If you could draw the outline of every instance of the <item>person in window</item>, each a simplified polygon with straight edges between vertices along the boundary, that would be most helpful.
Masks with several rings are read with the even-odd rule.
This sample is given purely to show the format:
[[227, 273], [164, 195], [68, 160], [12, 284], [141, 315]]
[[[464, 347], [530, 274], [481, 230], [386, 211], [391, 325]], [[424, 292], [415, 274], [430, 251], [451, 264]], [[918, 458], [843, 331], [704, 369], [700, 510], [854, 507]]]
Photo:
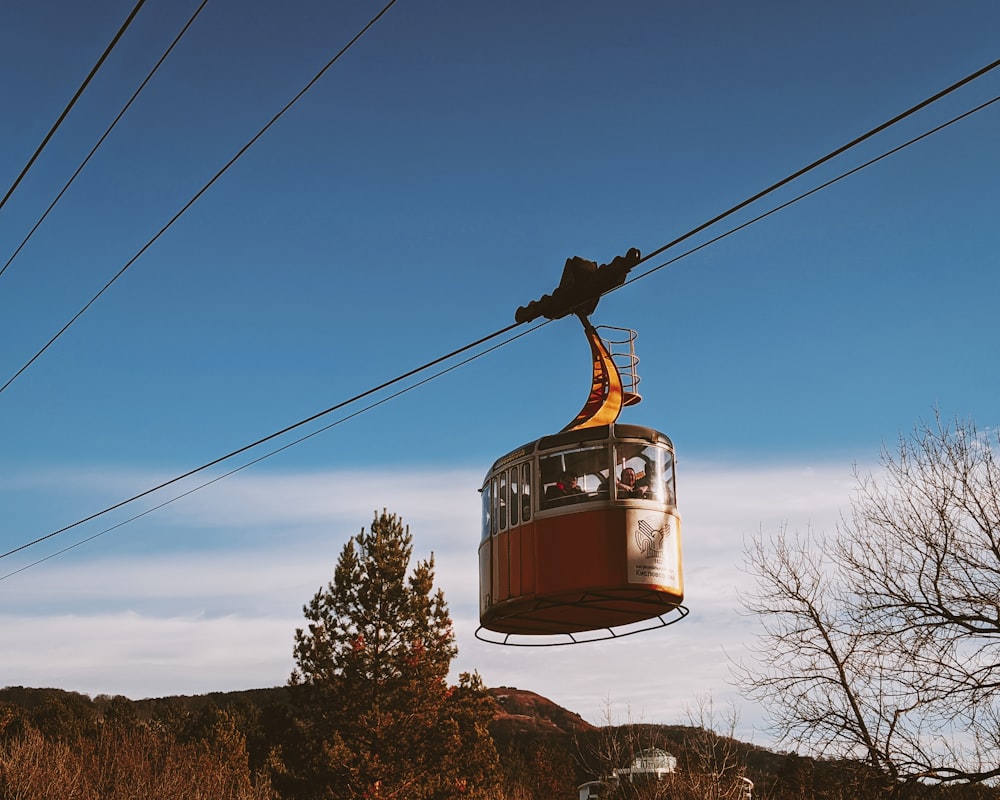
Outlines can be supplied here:
[[573, 497], [583, 494], [583, 490], [579, 487], [577, 476], [568, 471], [561, 473], [555, 484], [547, 488], [545, 497], [547, 504], [555, 504], [571, 502]]
[[619, 498], [643, 498], [647, 496], [649, 487], [647, 483], [641, 483], [637, 484], [635, 470], [630, 467], [626, 467], [622, 472], [617, 484], [617, 493]]

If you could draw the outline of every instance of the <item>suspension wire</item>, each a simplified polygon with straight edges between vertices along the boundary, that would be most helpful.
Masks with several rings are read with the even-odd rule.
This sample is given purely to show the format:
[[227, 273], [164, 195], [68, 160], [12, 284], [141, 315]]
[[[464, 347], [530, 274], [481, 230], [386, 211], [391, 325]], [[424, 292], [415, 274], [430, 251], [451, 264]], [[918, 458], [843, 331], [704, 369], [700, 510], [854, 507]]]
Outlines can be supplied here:
[[0, 387], [1, 394], [22, 374], [92, 306], [138, 259], [198, 201], [216, 181], [234, 165], [297, 101], [303, 97], [338, 60], [398, 1], [390, 0], [333, 58], [329, 60], [301, 91], [297, 94], [280, 110], [149, 240], [140, 249], [45, 345]]
[[[84, 539], [0, 577], [1, 581], [87, 543], [236, 473], [246, 469], [409, 392], [486, 355], [553, 322], [547, 320], [541, 323], [341, 418], [159, 504]], [[0, 555], [1, 559], [63, 533], [242, 453], [379, 391], [512, 330], [520, 325], [515, 323], [381, 385], [195, 469], [42, 537]], [[609, 294], [646, 277], [797, 203], [945, 129], [1000, 101], [999, 95], [831, 179], [640, 274], [630, 278], [620, 286], [609, 290]]]
[[208, 0], [203, 0], [199, 6], [127, 102], [75, 171], [0, 270], [0, 277], [5, 272], [82, 171], [130, 107], [152, 78], [207, 4]]
[[[516, 322], [424, 364], [302, 420], [180, 475], [59, 529], [0, 554], [2, 559], [59, 535], [205, 470], [340, 409], [391, 386], [513, 330], [523, 324]], [[626, 281], [623, 285], [628, 285], [686, 257], [812, 195], [821, 190], [880, 161], [985, 108], [1000, 100], [998, 96], [898, 146], [812, 189], [681, 254]], [[207, 485], [297, 444], [367, 410], [390, 400], [410, 389], [405, 389], [327, 426], [282, 447], [203, 485]], [[647, 260], [706, 227], [711, 223], [706, 223], [672, 243], [661, 248], [641, 260]], [[509, 342], [503, 342], [438, 374], [444, 374], [496, 349]], [[512, 341], [533, 332], [549, 322], [544, 322], [507, 341]], [[756, 196], [760, 197], [788, 182], [787, 178]], [[428, 382], [439, 375], [432, 375], [409, 388], [415, 388]], [[735, 208], [717, 217], [716, 221], [735, 212]], [[824, 158], [812, 165], [809, 169], [830, 159]], [[200, 485], [175, 499], [202, 488]], [[127, 520], [107, 530], [111, 530], [132, 520]], [[797, 175], [804, 174], [807, 169], [798, 171]], [[999, 61], [989, 68], [1000, 65]], [[137, 519], [145, 514], [141, 514], [132, 519]], [[620, 286], [606, 293], [618, 290]], [[168, 504], [171, 500], [156, 507]], [[103, 531], [92, 538], [107, 532]], [[836, 152], [843, 152], [843, 147]], [[151, 513], [154, 508], [144, 513]], [[738, 207], [746, 206], [746, 202]]]
[[491, 340], [505, 334], [518, 327], [520, 323], [513, 323], [507, 326], [400, 375], [288, 426], [177, 476], [64, 527], [0, 554], [0, 559], [8, 557], [20, 551], [45, 541], [182, 480], [212, 467], [325, 416], [440, 364]]
[[[123, 266], [115, 276], [26, 363], [0, 387], [1, 394], [86, 312], [90, 307], [150, 247], [299, 99], [316, 83], [323, 74], [395, 4], [396, 0], [391, 0], [386, 6], [283, 108], [151, 239]], [[876, 127], [700, 225], [640, 258], [639, 263], [652, 259], [747, 206], [886, 129], [1000, 66], [998, 59]]]
[[[533, 327], [528, 329], [387, 396], [243, 464], [113, 525], [15, 570], [0, 576], [0, 582], [92, 541], [220, 481], [306, 441], [403, 395], [497, 350], [551, 323], [549, 319]], [[64, 531], [76, 526], [68, 526]]]
[[74, 95], [57, 120], [6, 193], [0, 202], [1, 210], [13, 193], [71, 110], [129, 26], [144, 4], [146, 0], [139, 0], [136, 5]]
[[1000, 66], [1000, 58], [974, 72], [867, 132], [834, 150], [734, 206], [641, 258], [639, 263], [652, 259], [767, 195], [827, 162], [939, 100]]
[[963, 113], [859, 165], [800, 194], [789, 200], [680, 254], [662, 263], [628, 279], [619, 286], [611, 289], [605, 294], [609, 294], [646, 277], [738, 232], [760, 221], [889, 157], [1000, 101], [1000, 94]]

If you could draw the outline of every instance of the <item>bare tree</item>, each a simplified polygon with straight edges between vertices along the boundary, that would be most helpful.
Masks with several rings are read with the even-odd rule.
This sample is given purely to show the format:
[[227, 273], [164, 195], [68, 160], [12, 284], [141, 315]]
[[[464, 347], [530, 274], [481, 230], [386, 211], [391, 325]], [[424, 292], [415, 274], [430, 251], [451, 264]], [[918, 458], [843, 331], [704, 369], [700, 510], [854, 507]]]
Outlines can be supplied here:
[[981, 782], [1000, 775], [1000, 467], [996, 455], [997, 435], [984, 435], [969, 421], [944, 426], [938, 416], [933, 425], [920, 425], [892, 451], [884, 448], [878, 475], [857, 475], [858, 489], [834, 536], [794, 535], [781, 531], [771, 542], [757, 536], [746, 548], [748, 571], [757, 578], [757, 589], [743, 598], [744, 608], [762, 623], [754, 656], [735, 670], [747, 695], [765, 704], [778, 737], [821, 755], [861, 759], [881, 774], [888, 789], [919, 782]]
[[214, 732], [215, 742], [180, 743], [170, 735], [144, 724], [129, 726], [104, 725], [93, 739], [86, 737], [70, 741], [48, 737], [30, 724], [19, 734], [0, 741], [0, 796], [6, 800], [47, 800], [51, 798], [74, 798], [78, 800], [132, 800], [136, 798], [156, 798], [160, 800], [186, 800], [209, 797], [219, 800], [271, 800], [275, 797], [267, 775], [251, 775], [244, 739], [230, 718], [223, 716]]
[[672, 778], [673, 790], [671, 797], [677, 800], [746, 800], [753, 784], [746, 778], [747, 768], [745, 750], [740, 748], [735, 738], [735, 732], [739, 722], [739, 711], [733, 704], [721, 712], [717, 711], [711, 695], [697, 695], [686, 711], [690, 728], [684, 737], [684, 762]]
[[636, 719], [630, 706], [626, 710], [624, 723], [615, 717], [610, 697], [605, 699], [601, 717], [602, 724], [597, 733], [576, 738], [577, 757], [584, 768], [603, 784], [598, 796], [611, 798], [615, 800], [661, 800], [669, 796], [669, 785], [654, 776], [650, 779], [645, 776], [632, 775], [629, 768], [638, 754], [664, 745], [658, 726], [646, 723], [640, 718]]
[[[589, 744], [578, 750], [582, 761], [593, 774], [601, 776], [603, 796], [618, 800], [747, 800], [750, 783], [745, 777], [747, 768], [745, 756], [734, 737], [739, 718], [735, 707], [717, 713], [711, 697], [697, 696], [687, 710], [688, 726], [663, 726], [635, 721], [629, 708], [624, 725], [615, 722], [609, 700], [603, 711], [604, 724]], [[661, 775], [653, 771], [654, 764], [664, 768]]]

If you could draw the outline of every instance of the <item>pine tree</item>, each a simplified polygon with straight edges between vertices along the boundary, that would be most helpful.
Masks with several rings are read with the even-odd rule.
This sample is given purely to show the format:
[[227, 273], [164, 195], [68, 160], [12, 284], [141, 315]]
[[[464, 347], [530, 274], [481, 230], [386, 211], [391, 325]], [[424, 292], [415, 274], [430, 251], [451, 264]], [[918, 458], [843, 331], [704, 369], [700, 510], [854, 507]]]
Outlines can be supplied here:
[[435, 800], [483, 797], [495, 783], [497, 755], [486, 727], [492, 716], [492, 702], [477, 676], [463, 675], [457, 688], [447, 686], [448, 669], [457, 652], [450, 615], [441, 589], [434, 591], [434, 558], [419, 562], [408, 576], [413, 539], [401, 520], [385, 511], [376, 515], [369, 530], [349, 539], [342, 551], [331, 582], [303, 608], [309, 627], [296, 631], [294, 654], [297, 666], [290, 679], [301, 740], [284, 761], [297, 780], [288, 793], [302, 798], [427, 798]]

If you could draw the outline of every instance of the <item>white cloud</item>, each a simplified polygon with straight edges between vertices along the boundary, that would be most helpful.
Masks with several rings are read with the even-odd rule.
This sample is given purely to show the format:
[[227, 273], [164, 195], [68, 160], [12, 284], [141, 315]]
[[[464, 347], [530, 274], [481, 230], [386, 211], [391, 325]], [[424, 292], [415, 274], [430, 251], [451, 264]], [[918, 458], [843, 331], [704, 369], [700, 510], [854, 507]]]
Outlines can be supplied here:
[[[119, 554], [108, 537], [96, 555], [85, 547], [0, 583], [5, 649], [0, 684], [51, 685], [80, 691], [139, 697], [271, 686], [285, 682], [290, 671], [293, 629], [302, 623], [301, 606], [329, 579], [343, 543], [385, 505], [411, 527], [416, 558], [435, 552], [437, 575], [455, 618], [460, 652], [455, 671], [478, 669], [489, 685], [511, 685], [536, 691], [598, 723], [609, 700], [616, 716], [640, 716], [647, 721], [679, 722], [696, 696], [712, 694], [718, 706], [737, 696], [729, 681], [728, 655], [736, 655], [752, 635], [752, 621], [738, 615], [737, 589], [748, 581], [739, 568], [745, 536], [788, 528], [832, 531], [853, 487], [851, 465], [743, 467], [688, 464], [680, 485], [688, 618], [667, 629], [603, 643], [553, 648], [508, 648], [475, 640], [478, 610], [476, 550], [479, 538], [478, 472], [394, 468], [391, 474], [344, 472], [235, 476], [176, 504], [157, 525], [198, 532], [198, 536], [159, 537], [162, 550], [151, 556], [134, 551], [146, 521], [129, 527], [131, 553]], [[758, 708], [744, 711], [745, 736], [761, 719]], [[222, 528], [230, 531], [224, 547], [203, 548]], [[87, 476], [111, 492], [115, 473]], [[230, 532], [252, 527], [244, 542]]]
[[255, 688], [283, 683], [292, 669], [291, 644], [295, 622], [289, 618], [228, 616], [219, 618], [192, 616], [158, 618], [130, 611], [118, 613], [70, 614], [43, 616], [0, 616], [0, 625], [5, 633], [4, 663], [0, 670], [0, 684], [54, 687], [90, 694], [122, 694], [134, 698], [175, 694], [197, 694], [224, 689]]

